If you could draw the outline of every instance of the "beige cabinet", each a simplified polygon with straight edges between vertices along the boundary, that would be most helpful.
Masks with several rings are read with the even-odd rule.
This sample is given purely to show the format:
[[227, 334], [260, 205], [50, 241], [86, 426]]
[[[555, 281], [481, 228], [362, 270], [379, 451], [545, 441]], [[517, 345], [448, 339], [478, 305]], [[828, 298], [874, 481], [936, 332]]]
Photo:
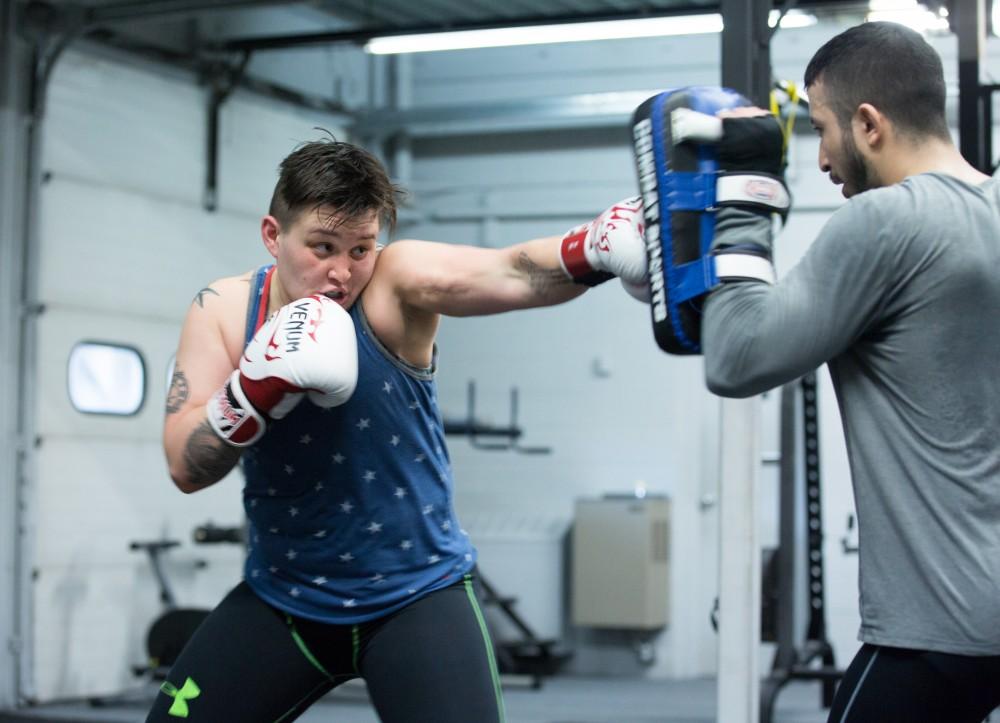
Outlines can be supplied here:
[[571, 611], [573, 625], [589, 627], [649, 630], [665, 627], [669, 619], [669, 528], [670, 500], [664, 497], [607, 497], [598, 499], [580, 499], [576, 501], [572, 540], [572, 582]]

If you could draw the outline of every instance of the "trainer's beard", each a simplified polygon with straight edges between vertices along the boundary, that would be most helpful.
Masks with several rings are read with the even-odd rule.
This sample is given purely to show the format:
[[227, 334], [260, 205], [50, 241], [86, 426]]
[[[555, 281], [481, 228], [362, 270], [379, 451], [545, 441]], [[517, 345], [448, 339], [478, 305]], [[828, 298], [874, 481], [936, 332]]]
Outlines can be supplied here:
[[883, 185], [872, 167], [859, 151], [849, 129], [843, 133], [844, 168], [842, 177], [845, 189], [850, 189], [852, 196]]

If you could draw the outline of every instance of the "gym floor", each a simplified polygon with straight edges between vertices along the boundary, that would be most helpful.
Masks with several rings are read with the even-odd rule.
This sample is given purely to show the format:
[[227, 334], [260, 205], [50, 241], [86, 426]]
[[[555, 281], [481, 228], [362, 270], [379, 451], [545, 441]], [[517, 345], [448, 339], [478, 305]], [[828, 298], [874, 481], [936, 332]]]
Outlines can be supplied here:
[[[546, 680], [540, 691], [518, 681], [505, 686], [506, 717], [510, 723], [715, 723], [715, 682], [712, 678], [681, 681], [655, 681], [618, 678], [557, 677]], [[133, 703], [93, 707], [85, 703], [51, 705], [10, 713], [0, 713], [0, 723], [141, 723], [150, 697], [147, 691], [144, 698]], [[351, 683], [338, 689], [315, 705], [299, 719], [300, 723], [379, 723], [370, 705], [363, 683]], [[773, 723], [823, 723], [827, 718], [819, 703], [820, 692], [819, 683], [795, 682], [785, 687], [780, 694]]]

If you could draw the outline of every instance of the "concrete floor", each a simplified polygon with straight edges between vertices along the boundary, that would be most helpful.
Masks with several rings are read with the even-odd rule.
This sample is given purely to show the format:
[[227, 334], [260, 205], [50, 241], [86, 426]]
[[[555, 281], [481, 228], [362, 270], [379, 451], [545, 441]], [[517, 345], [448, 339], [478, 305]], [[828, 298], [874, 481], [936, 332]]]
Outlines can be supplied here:
[[[533, 689], [525, 682], [512, 680], [504, 689], [508, 723], [714, 723], [715, 699], [715, 680], [661, 681], [604, 678], [558, 677], [547, 680], [540, 690]], [[49, 705], [0, 714], [0, 723], [142, 723], [151, 691], [143, 691], [135, 703], [93, 707], [85, 703]], [[379, 723], [362, 683], [351, 683], [335, 691], [320, 701], [297, 720], [301, 723]], [[819, 683], [802, 682], [787, 685], [779, 697], [774, 723], [825, 723], [826, 716], [819, 703]], [[241, 723], [236, 720], [217, 723]]]

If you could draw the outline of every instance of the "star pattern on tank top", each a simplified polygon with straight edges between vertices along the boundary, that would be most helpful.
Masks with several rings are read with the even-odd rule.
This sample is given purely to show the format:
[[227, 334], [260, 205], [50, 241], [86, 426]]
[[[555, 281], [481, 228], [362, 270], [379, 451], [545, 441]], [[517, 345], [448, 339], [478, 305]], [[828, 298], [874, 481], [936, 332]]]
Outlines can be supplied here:
[[[437, 580], [445, 580], [475, 560], [470, 552], [444, 553], [446, 542], [468, 534], [457, 526], [447, 497], [451, 473], [435, 394], [413, 389], [388, 377], [369, 384], [368, 399], [380, 406], [369, 409], [357, 405], [331, 423], [325, 415], [314, 428], [290, 427], [286, 459], [279, 459], [270, 448], [264, 456], [256, 446], [244, 454], [243, 464], [266, 465], [274, 484], [266, 489], [269, 504], [262, 519], [289, 525], [285, 533], [276, 524], [259, 530], [268, 538], [263, 549], [256, 534], [253, 548], [279, 560], [267, 567], [254, 567], [250, 575], [257, 580], [268, 570], [285, 595], [305, 602], [317, 594], [340, 596], [326, 599], [347, 609], [367, 605], [367, 595], [383, 595], [394, 586], [401, 588], [392, 595], [419, 593], [410, 576], [426, 566], [439, 569]], [[383, 404], [396, 404], [417, 415], [387, 429]], [[295, 475], [310, 475], [314, 481], [303, 488], [295, 486]], [[336, 424], [347, 425], [349, 447], [336, 432]], [[314, 459], [317, 454], [322, 458], [320, 475], [316, 475]], [[258, 509], [259, 496], [249, 499], [248, 508]], [[408, 572], [402, 577], [386, 573], [397, 568]], [[327, 546], [326, 557], [315, 557], [321, 545]], [[329, 569], [315, 567], [325, 559]], [[292, 478], [287, 484], [279, 475]]]

